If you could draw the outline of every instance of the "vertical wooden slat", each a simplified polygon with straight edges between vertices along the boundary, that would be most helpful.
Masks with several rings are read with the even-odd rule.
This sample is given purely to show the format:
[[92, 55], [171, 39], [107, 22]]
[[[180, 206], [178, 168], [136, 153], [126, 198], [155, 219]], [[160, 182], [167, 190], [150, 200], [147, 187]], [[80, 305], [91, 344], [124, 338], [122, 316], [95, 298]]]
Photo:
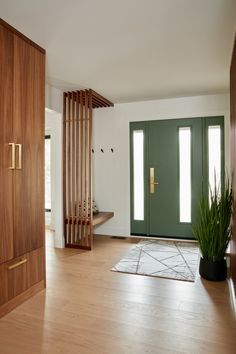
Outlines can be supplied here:
[[67, 177], [67, 200], [68, 220], [68, 229], [67, 227], [68, 233], [68, 243], [71, 243], [72, 239], [71, 241], [71, 128], [71, 96], [69, 92], [68, 94], [68, 131], [67, 138], [68, 136], [67, 147]]
[[84, 217], [83, 206], [83, 197], [84, 199], [83, 190], [83, 93], [84, 92], [80, 91], [80, 206], [81, 204], [80, 213], [80, 241], [82, 246], [83, 244], [84, 225], [83, 221]]
[[71, 241], [73, 245], [75, 242], [75, 97], [74, 92], [72, 92], [71, 101], [72, 106], [71, 109], [71, 117], [72, 115], [71, 124], [71, 151], [72, 149], [71, 158], [71, 172], [72, 176], [71, 181], [72, 185], [71, 186], [71, 217], [72, 221], [71, 232]]
[[66, 191], [67, 199], [66, 197], [67, 207], [66, 205], [67, 213], [68, 222], [67, 227], [67, 238], [66, 243], [69, 243], [70, 235], [69, 230], [70, 232], [69, 222], [70, 218], [69, 211], [69, 193], [70, 195], [69, 186], [69, 158], [68, 154], [70, 137], [69, 128], [69, 113], [68, 115], [69, 109], [69, 103], [70, 99], [69, 98], [69, 94], [67, 94], [67, 105], [66, 124], [67, 128], [66, 131], [67, 135], [66, 154], [66, 177], [67, 175], [66, 182]]
[[76, 225], [75, 242], [78, 243], [79, 241], [79, 94], [77, 90], [76, 95], [76, 145], [75, 149], [76, 151], [75, 155], [76, 165]]
[[88, 199], [87, 190], [87, 165], [88, 161], [87, 156], [87, 131], [88, 123], [87, 125], [88, 113], [88, 101], [87, 90], [85, 90], [85, 106], [84, 125], [85, 138], [84, 141], [84, 190], [85, 210], [85, 236], [84, 234], [85, 241], [85, 245], [88, 246], [88, 229], [87, 225], [88, 215], [88, 210], [87, 205], [88, 207], [88, 202], [87, 197]]
[[93, 224], [92, 226], [93, 218], [93, 213], [92, 202], [93, 204], [92, 195], [92, 91], [90, 88], [89, 93], [89, 201], [90, 209], [89, 214], [90, 212], [89, 221], [89, 245], [91, 248], [92, 250], [93, 244]]
[[67, 142], [66, 135], [67, 126], [66, 119], [67, 118], [66, 115], [67, 102], [66, 93], [64, 93], [63, 96], [63, 207], [64, 227], [64, 231], [65, 243], [67, 243], [67, 232], [66, 217], [68, 221], [67, 207], [67, 203], [66, 199], [67, 195], [66, 191], [66, 169], [67, 165], [66, 160], [67, 159], [66, 152], [66, 146]]

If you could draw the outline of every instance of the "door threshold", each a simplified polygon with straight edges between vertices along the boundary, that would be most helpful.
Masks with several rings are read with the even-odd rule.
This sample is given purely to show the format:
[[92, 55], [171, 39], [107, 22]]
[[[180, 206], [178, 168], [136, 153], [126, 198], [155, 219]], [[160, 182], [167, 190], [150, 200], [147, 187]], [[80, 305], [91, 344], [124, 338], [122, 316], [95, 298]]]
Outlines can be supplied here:
[[132, 238], [144, 239], [154, 240], [167, 241], [184, 242], [194, 243], [198, 243], [198, 241], [193, 239], [176, 238], [167, 237], [151, 236], [135, 235], [131, 235], [128, 237]]

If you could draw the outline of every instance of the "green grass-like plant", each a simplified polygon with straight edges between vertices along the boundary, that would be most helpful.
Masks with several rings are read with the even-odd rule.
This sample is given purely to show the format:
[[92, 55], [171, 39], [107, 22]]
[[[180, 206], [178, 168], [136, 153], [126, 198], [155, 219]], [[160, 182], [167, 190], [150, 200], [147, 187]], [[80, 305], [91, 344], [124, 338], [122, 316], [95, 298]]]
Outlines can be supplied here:
[[226, 249], [231, 238], [232, 231], [231, 226], [232, 206], [233, 200], [232, 193], [232, 189], [228, 178], [221, 189], [221, 193], [216, 187], [214, 191], [210, 191], [210, 198], [203, 197], [200, 203], [200, 215], [199, 222], [193, 226], [193, 233], [199, 243], [199, 245], [203, 258], [210, 261], [218, 261], [224, 259]]

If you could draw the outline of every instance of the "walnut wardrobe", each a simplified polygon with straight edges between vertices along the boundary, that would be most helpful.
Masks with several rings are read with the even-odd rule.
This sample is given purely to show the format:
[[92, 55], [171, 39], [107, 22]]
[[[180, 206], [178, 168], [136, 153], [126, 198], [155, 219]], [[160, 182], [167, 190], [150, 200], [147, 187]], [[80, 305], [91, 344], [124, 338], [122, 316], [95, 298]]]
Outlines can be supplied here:
[[44, 235], [45, 231], [44, 220], [44, 123], [45, 101], [45, 51], [9, 25], [0, 18], [0, 316], [5, 314], [38, 291], [45, 287], [45, 244]]

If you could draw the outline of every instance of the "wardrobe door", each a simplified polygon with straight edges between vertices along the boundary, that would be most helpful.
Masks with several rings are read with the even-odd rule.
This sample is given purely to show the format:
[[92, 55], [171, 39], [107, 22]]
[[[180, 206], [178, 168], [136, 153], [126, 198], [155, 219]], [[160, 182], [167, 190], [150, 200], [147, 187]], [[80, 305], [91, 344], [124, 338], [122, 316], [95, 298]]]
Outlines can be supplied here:
[[12, 189], [13, 185], [13, 175], [14, 171], [10, 169], [14, 150], [14, 146], [8, 144], [13, 143], [12, 118], [13, 77], [12, 73], [13, 65], [13, 34], [0, 24], [0, 263], [2, 263], [13, 258], [13, 193]]
[[44, 223], [44, 121], [45, 103], [44, 99], [45, 85], [45, 55], [37, 49], [16, 35], [14, 35], [14, 102], [13, 106], [14, 126], [14, 139], [16, 143], [16, 166], [14, 180], [14, 253], [15, 257], [43, 246], [44, 244], [44, 232], [45, 228]]

